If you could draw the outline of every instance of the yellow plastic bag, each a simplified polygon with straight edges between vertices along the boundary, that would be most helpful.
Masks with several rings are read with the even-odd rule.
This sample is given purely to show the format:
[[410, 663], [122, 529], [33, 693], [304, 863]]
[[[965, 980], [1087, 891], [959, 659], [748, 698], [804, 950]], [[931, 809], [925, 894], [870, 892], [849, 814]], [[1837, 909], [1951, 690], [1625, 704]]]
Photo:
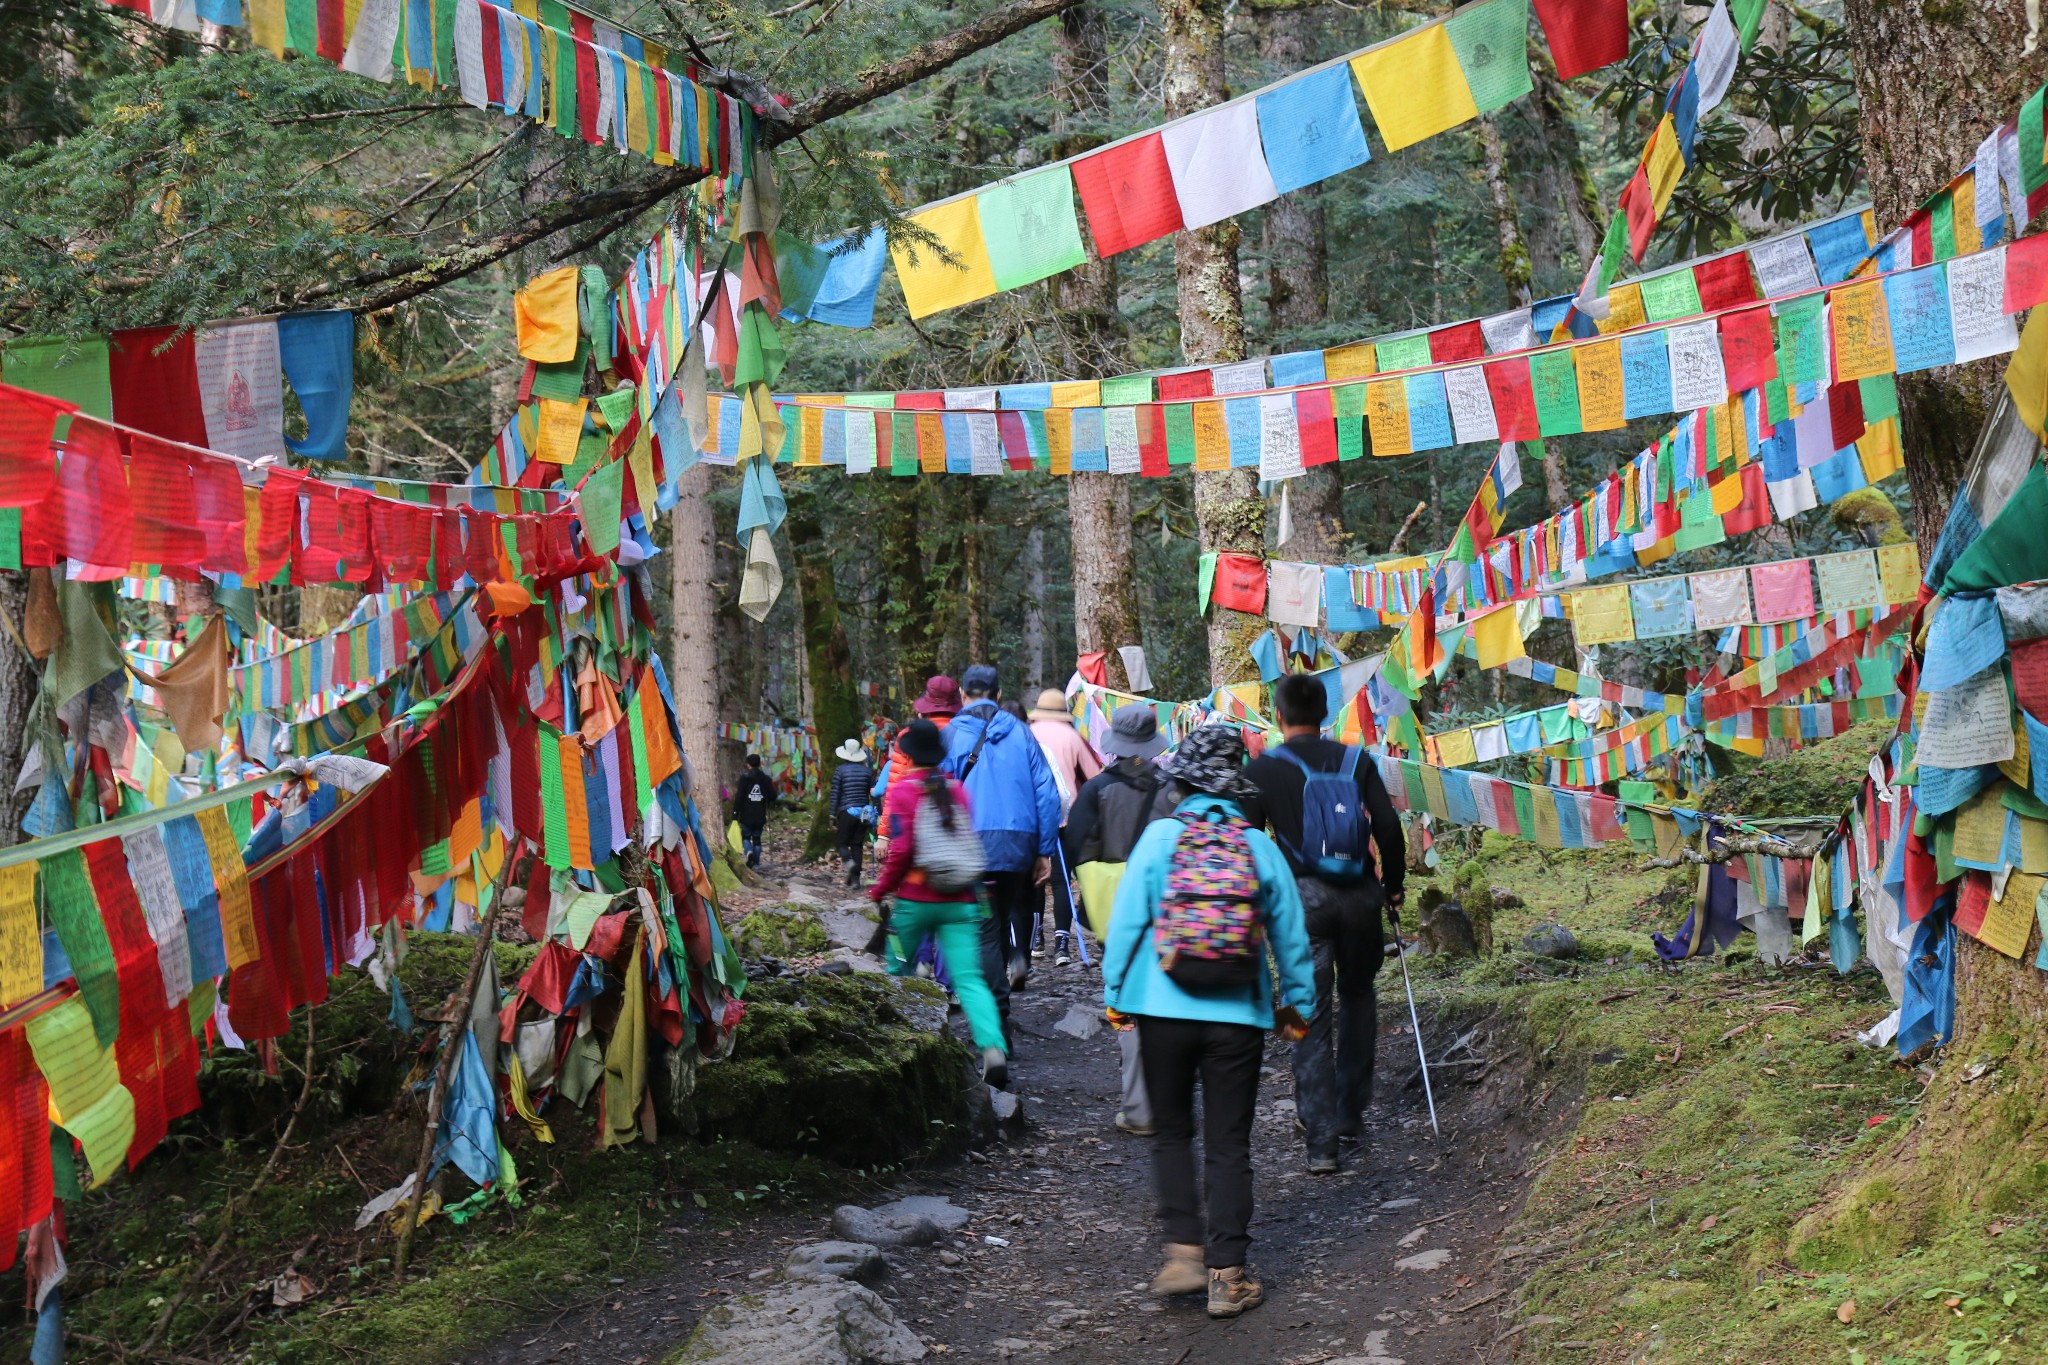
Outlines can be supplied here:
[[1075, 879], [1088, 925], [1098, 942], [1105, 941], [1113, 904], [1126, 864], [1097, 861], [1081, 864], [1075, 871]]

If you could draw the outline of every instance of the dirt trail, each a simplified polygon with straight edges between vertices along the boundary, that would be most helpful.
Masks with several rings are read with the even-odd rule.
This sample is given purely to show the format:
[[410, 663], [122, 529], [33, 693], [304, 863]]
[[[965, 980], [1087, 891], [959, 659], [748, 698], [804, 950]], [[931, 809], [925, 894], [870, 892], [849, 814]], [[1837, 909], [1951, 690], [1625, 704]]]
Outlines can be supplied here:
[[[1443, 1068], [1436, 1087], [1444, 1137], [1430, 1137], [1396, 965], [1382, 975], [1381, 1071], [1364, 1146], [1349, 1149], [1343, 1174], [1315, 1179], [1304, 1173], [1285, 1047], [1269, 1041], [1253, 1144], [1257, 1178], [1252, 1266], [1265, 1285], [1266, 1304], [1235, 1322], [1210, 1321], [1194, 1296], [1161, 1304], [1143, 1292], [1158, 1257], [1147, 1141], [1116, 1132], [1117, 1044], [1109, 1030], [1083, 1040], [1054, 1030], [1074, 1003], [1099, 1014], [1100, 976], [1093, 968], [1042, 966], [1014, 1003], [1019, 1045], [1011, 1074], [1029, 1124], [1024, 1135], [952, 1168], [905, 1177], [897, 1192], [945, 1195], [975, 1215], [963, 1233], [933, 1248], [894, 1252], [883, 1294], [937, 1354], [981, 1362], [1055, 1353], [1061, 1361], [1151, 1365], [1257, 1362], [1278, 1365], [1430, 1365], [1506, 1358], [1503, 1320], [1517, 1268], [1500, 1235], [1522, 1202], [1546, 1098], [1527, 1094], [1525, 1069], [1504, 1061]], [[620, 1285], [604, 1304], [531, 1325], [470, 1358], [477, 1365], [558, 1361], [650, 1363], [684, 1339], [700, 1311], [779, 1264], [790, 1245], [829, 1237], [829, 1210], [768, 1218], [732, 1233], [677, 1229], [649, 1253], [648, 1279]], [[1427, 1252], [1448, 1253], [1435, 1270], [1397, 1269], [1395, 1262]], [[871, 1206], [889, 1197], [866, 1190], [846, 1198]]]

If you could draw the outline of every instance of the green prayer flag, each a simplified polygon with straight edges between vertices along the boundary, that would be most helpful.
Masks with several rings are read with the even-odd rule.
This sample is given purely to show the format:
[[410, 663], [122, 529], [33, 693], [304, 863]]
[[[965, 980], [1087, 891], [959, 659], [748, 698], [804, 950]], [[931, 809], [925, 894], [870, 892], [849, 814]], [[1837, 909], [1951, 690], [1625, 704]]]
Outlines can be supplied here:
[[1217, 552], [1207, 552], [1200, 554], [1198, 568], [1198, 615], [1206, 615], [1212, 591], [1218, 559]]
[[52, 1193], [55, 1198], [69, 1200], [83, 1200], [84, 1190], [78, 1175], [75, 1152], [75, 1140], [59, 1126], [52, 1124], [50, 1128], [50, 1139], [52, 1174]]
[[762, 306], [749, 305], [742, 310], [733, 383], [736, 390], [756, 382], [774, 385], [786, 362], [786, 353], [778, 332]]
[[116, 617], [113, 585], [64, 578], [55, 583], [57, 607], [62, 629], [57, 647], [46, 665], [44, 687], [58, 708], [110, 674], [119, 674], [124, 666], [123, 656], [106, 623]]
[[608, 556], [619, 547], [625, 462], [614, 461], [596, 468], [583, 482], [580, 497], [580, 505], [583, 533], [590, 550], [599, 556]]
[[102, 1047], [111, 1047], [118, 1037], [120, 1025], [120, 995], [115, 958], [89, 878], [83, 854], [74, 848], [41, 859], [38, 871], [39, 887], [48, 918], [69, 961], [80, 994], [91, 1017], [96, 1038]]
[[992, 274], [998, 290], [1007, 290], [1045, 278], [1086, 262], [1086, 253], [1079, 234], [1071, 169], [1061, 165], [991, 186], [977, 196], [977, 209]]
[[0, 508], [0, 569], [18, 571], [22, 568], [20, 552], [21, 508]]
[[1103, 407], [1136, 405], [1154, 402], [1154, 381], [1150, 375], [1125, 375], [1102, 380], [1100, 386], [1101, 399]]
[[1859, 381], [1859, 386], [1864, 418], [1867, 424], [1898, 416], [1899, 409], [1895, 374], [1886, 374], [1865, 377]]
[[612, 370], [610, 300], [609, 283], [602, 268], [594, 265], [584, 265], [580, 271], [579, 308], [581, 329], [584, 336], [589, 338], [597, 368], [601, 373]]
[[637, 394], [635, 387], [630, 383], [608, 393], [598, 396], [594, 401], [608, 428], [615, 433], [622, 433], [635, 410]]
[[1938, 195], [1931, 215], [1930, 232], [1934, 261], [1944, 261], [1953, 257], [1957, 250], [1955, 234], [1953, 191], [1945, 190]]
[[1602, 244], [1599, 286], [1603, 291], [1618, 277], [1624, 262], [1630, 258], [1630, 239], [1625, 211], [1617, 210], [1612, 217]]
[[1444, 26], [1479, 112], [1492, 113], [1528, 93], [1532, 87], [1527, 51], [1528, 0], [1492, 0], [1457, 11], [1446, 21]]
[[1582, 429], [1574, 358], [1570, 349], [1535, 352], [1530, 358], [1530, 377], [1540, 432], [1543, 437], [1579, 433]]
[[917, 447], [915, 412], [899, 409], [892, 418], [892, 440], [890, 454], [890, 473], [899, 476], [916, 476], [920, 471]]
[[1674, 537], [1674, 549], [1681, 552], [1703, 548], [1722, 543], [1727, 538], [1721, 517], [1709, 511], [1707, 518], [1698, 524], [1681, 525]]
[[1767, 381], [1763, 389], [1766, 415], [1773, 426], [1789, 419], [1789, 391], [1785, 380], [1781, 376]]
[[75, 341], [26, 342], [9, 344], [0, 360], [0, 382], [70, 402], [86, 414], [111, 422], [113, 413], [107, 342], [104, 338], [86, 338]]
[[540, 780], [543, 822], [543, 857], [550, 868], [566, 870], [571, 866], [564, 790], [561, 777], [556, 730], [542, 722], [536, 727], [539, 756], [538, 768]]
[[1192, 405], [1187, 403], [1167, 404], [1164, 408], [1168, 446], [1168, 461], [1170, 466], [1187, 466], [1194, 462], [1196, 455]]
[[445, 838], [421, 849], [419, 856], [419, 870], [422, 876], [445, 876], [452, 872], [449, 841]]
[[1767, 5], [1767, 0], [1733, 0], [1730, 13], [1737, 27], [1740, 47], [1744, 52], [1748, 51], [1756, 40]]
[[2008, 501], [1979, 536], [1958, 556], [1943, 580], [1940, 591], [1948, 595], [1965, 592], [1983, 592], [2010, 585], [2048, 578], [2048, 536], [2041, 535], [2041, 528], [2048, 525], [2048, 475], [2041, 464], [2032, 464]]
[[1824, 383], [1827, 376], [1826, 335], [1822, 316], [1825, 297], [1817, 293], [1779, 302], [1776, 306], [1779, 376], [1790, 384]]
[[285, 44], [287, 49], [309, 56], [317, 55], [319, 21], [315, 0], [285, 0]]
[[1696, 281], [1691, 268], [1681, 268], [1646, 277], [1639, 282], [1645, 315], [1649, 322], [1662, 322], [1695, 315], [1703, 311]]
[[579, 340], [575, 356], [570, 362], [536, 363], [532, 392], [535, 397], [542, 397], [564, 402], [572, 402], [583, 395], [585, 378], [591, 353], [590, 339], [583, 335]]
[[1427, 333], [1394, 338], [1377, 343], [1375, 351], [1377, 372], [1381, 373], [1425, 367], [1433, 362]]
[[2044, 104], [2048, 104], [2048, 84], [2033, 93], [2024, 104], [2018, 119], [2019, 159], [2023, 184], [2029, 195], [2048, 182], [2048, 166], [2043, 163]]
[[830, 252], [779, 231], [776, 235], [776, 272], [784, 312], [802, 317], [810, 312], [831, 263]]

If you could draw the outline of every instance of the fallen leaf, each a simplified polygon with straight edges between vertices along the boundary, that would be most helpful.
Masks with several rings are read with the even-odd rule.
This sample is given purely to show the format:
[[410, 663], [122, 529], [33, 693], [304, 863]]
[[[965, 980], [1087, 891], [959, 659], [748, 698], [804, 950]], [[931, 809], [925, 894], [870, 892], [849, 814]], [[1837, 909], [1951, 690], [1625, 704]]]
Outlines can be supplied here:
[[1852, 1321], [1856, 1312], [1856, 1305], [1854, 1299], [1846, 1300], [1837, 1307], [1835, 1315], [1840, 1323], [1846, 1324]]
[[1878, 1114], [1870, 1117], [1867, 1121], [1867, 1127], [1873, 1128], [1889, 1120], [1891, 1116], [1887, 1114]]
[[1700, 1231], [1710, 1231], [1718, 1225], [1718, 1216], [1710, 1215], [1703, 1219], [1700, 1225]]

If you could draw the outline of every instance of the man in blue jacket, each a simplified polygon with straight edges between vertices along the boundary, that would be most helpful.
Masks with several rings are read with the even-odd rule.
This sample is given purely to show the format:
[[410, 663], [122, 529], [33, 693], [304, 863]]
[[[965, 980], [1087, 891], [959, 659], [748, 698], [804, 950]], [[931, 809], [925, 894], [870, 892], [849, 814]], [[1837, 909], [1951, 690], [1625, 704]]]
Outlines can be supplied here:
[[999, 676], [991, 665], [969, 666], [960, 679], [966, 704], [945, 729], [948, 755], [942, 767], [965, 785], [986, 858], [985, 887], [992, 911], [983, 926], [983, 968], [1007, 1025], [1010, 992], [1023, 984], [1029, 965], [1029, 941], [1041, 896], [1037, 889], [1048, 878], [1059, 835], [1062, 810], [1058, 787], [1036, 739], [1027, 725], [999, 708]]

